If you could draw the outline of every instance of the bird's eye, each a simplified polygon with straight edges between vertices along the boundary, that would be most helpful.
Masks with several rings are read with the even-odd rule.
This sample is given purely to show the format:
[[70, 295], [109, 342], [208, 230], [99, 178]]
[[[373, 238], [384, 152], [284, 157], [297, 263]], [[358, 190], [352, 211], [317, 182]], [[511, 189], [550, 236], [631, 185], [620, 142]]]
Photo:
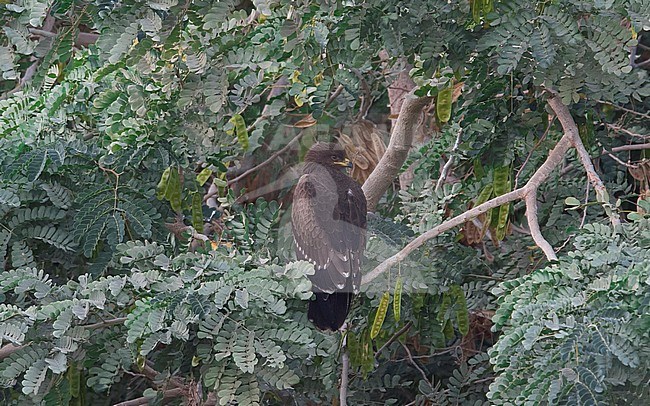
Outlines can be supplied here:
[[331, 155], [331, 159], [334, 161], [337, 161], [338, 157], [335, 155]]

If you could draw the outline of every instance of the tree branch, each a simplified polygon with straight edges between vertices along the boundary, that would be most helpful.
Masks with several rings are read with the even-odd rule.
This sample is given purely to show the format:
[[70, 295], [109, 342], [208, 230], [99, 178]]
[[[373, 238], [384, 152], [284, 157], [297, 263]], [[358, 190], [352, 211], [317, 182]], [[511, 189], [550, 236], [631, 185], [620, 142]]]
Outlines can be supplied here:
[[463, 224], [467, 221], [503, 204], [508, 203], [516, 199], [523, 198], [526, 191], [524, 187], [497, 197], [473, 208], [451, 219], [444, 222], [419, 236], [406, 245], [403, 249], [380, 264], [362, 278], [362, 284], [367, 284], [389, 269], [405, 259], [408, 255], [427, 241], [438, 236], [444, 232]]
[[382, 195], [388, 189], [399, 172], [403, 163], [406, 159], [412, 144], [415, 127], [423, 108], [431, 101], [431, 97], [422, 97], [418, 98], [412, 95], [408, 96], [402, 105], [399, 116], [392, 131], [388, 147], [375, 169], [371, 174], [362, 187], [367, 200], [368, 211], [373, 212]]
[[533, 188], [525, 195], [526, 211], [526, 215], [531, 235], [537, 246], [541, 248], [548, 260], [557, 261], [557, 257], [553, 248], [543, 236], [540, 229], [537, 213], [538, 208], [537, 203], [537, 189]]
[[432, 386], [425, 372], [424, 371], [417, 363], [413, 358], [413, 357], [410, 351], [406, 345], [400, 342], [401, 345], [406, 352], [408, 357], [409, 362], [419, 371], [424, 381], [428, 383], [431, 387]]
[[650, 114], [647, 114], [639, 112], [617, 105], [613, 103], [601, 100], [596, 100], [597, 103], [609, 105], [619, 110], [621, 110], [629, 113], [634, 115], [650, 119]]
[[339, 391], [339, 406], [347, 406], [347, 393], [349, 381], [349, 363], [350, 361], [349, 354], [346, 343], [348, 337], [345, 337], [343, 342], [342, 349], [341, 361], [342, 365], [341, 380]]
[[607, 127], [616, 132], [621, 132], [626, 134], [632, 137], [634, 137], [646, 139], [650, 138], [650, 135], [637, 134], [625, 128], [611, 124], [606, 124]]
[[547, 101], [557, 116], [561, 124], [566, 137], [568, 135], [573, 146], [576, 150], [579, 158], [595, 191], [597, 201], [602, 203], [615, 229], [620, 226], [620, 220], [611, 208], [607, 191], [601, 179], [595, 170], [590, 157], [579, 136], [579, 130], [567, 106], [563, 104], [557, 92], [549, 88], [551, 95]]
[[[449, 157], [447, 161], [444, 165], [439, 178], [436, 184], [435, 190], [438, 191], [442, 186], [449, 174], [453, 165], [454, 161], [454, 152], [458, 149], [462, 136], [462, 128], [460, 128], [458, 132], [457, 137], [453, 146], [450, 152]], [[462, 117], [461, 119], [458, 121], [462, 121]]]
[[412, 321], [408, 321], [403, 327], [393, 334], [393, 336], [383, 345], [375, 352], [375, 359], [378, 359], [382, 351], [386, 348], [396, 340], [402, 335], [406, 333], [411, 327], [414, 323]]
[[633, 144], [616, 147], [612, 148], [611, 151], [614, 152], [637, 150], [650, 149], [650, 143], [645, 143], [643, 144]]
[[117, 318], [100, 322], [92, 324], [86, 325], [84, 325], [80, 326], [89, 329], [94, 329], [103, 327], [107, 327], [124, 323], [127, 319], [126, 317], [119, 317], [121, 318]]
[[29, 345], [30, 344], [26, 344], [18, 346], [14, 344], [10, 343], [5, 345], [0, 348], [0, 360], [1, 360], [9, 356], [15, 352]]
[[[261, 163], [245, 171], [245, 172], [233, 179], [228, 181], [228, 186], [238, 182], [252, 173], [256, 171], [269, 164], [279, 156], [285, 152], [300, 140], [306, 133], [305, 131], [301, 131], [298, 135], [293, 138], [290, 142], [281, 149], [272, 154], [270, 157]], [[213, 195], [206, 194], [203, 201], [207, 201]]]
[[[95, 43], [99, 37], [99, 34], [93, 33], [79, 32], [75, 41], [75, 46], [87, 47], [87, 46]], [[50, 38], [56, 37], [58, 34], [49, 30], [33, 28], [29, 28], [30, 34], [37, 36], [45, 37]]]
[[[114, 406], [139, 406], [148, 404], [151, 398], [145, 397], [141, 397], [135, 399], [114, 404]], [[163, 399], [169, 399], [183, 396], [185, 394], [185, 390], [181, 388], [176, 388], [163, 391]]]
[[[565, 132], [562, 137], [551, 151], [545, 161], [530, 178], [526, 185], [505, 194], [492, 199], [444, 222], [419, 236], [406, 245], [403, 249], [380, 264], [362, 278], [362, 284], [367, 284], [403, 260], [412, 252], [429, 240], [484, 213], [489, 210], [518, 199], [526, 199], [527, 215], [531, 232], [536, 243], [543, 251], [548, 260], [557, 260], [557, 256], [549, 243], [545, 240], [540, 231], [536, 213], [537, 208], [536, 193], [539, 187], [562, 162], [565, 155], [572, 145], [576, 148], [580, 160], [587, 173], [588, 179], [594, 187], [598, 188], [597, 197], [604, 205], [608, 204], [604, 198], [607, 194], [605, 187], [595, 170], [590, 158], [579, 137], [578, 129], [566, 105], [562, 103], [557, 93], [551, 92], [551, 96], [547, 99], [549, 104], [556, 114]], [[620, 226], [620, 221], [613, 211], [605, 206], [614, 227]]]

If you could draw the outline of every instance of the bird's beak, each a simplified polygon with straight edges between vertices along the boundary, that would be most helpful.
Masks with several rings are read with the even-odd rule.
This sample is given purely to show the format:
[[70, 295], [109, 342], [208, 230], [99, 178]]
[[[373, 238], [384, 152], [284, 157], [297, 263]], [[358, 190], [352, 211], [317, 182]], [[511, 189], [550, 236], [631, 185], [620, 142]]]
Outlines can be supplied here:
[[348, 168], [352, 168], [353, 167], [353, 163], [347, 158], [343, 159], [345, 160], [334, 162], [335, 166], [336, 165]]

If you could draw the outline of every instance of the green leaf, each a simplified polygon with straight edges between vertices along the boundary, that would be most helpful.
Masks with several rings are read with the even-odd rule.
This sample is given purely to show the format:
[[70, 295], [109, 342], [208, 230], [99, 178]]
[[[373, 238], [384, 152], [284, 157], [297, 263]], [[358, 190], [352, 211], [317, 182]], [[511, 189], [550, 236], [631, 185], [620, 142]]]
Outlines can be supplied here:
[[577, 198], [570, 196], [565, 199], [565, 205], [570, 206], [580, 206], [581, 204], [581, 203]]

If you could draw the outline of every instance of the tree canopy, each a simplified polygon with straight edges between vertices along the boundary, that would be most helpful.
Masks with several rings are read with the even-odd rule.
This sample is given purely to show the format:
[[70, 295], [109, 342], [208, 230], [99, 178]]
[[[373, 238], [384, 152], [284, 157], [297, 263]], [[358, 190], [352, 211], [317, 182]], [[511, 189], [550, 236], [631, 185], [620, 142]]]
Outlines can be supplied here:
[[[283, 1], [249, 0], [20, 0], [0, 3], [0, 379], [2, 401], [8, 405], [159, 404], [223, 405], [410, 404], [414, 405], [501, 404], [642, 404], [650, 395], [650, 173], [650, 0], [535, 1], [453, 0]], [[361, 293], [355, 301], [345, 333], [324, 333], [307, 321], [313, 266], [294, 257], [290, 227], [291, 194], [304, 153], [316, 141], [338, 141], [345, 147], [368, 202], [368, 232]]]

